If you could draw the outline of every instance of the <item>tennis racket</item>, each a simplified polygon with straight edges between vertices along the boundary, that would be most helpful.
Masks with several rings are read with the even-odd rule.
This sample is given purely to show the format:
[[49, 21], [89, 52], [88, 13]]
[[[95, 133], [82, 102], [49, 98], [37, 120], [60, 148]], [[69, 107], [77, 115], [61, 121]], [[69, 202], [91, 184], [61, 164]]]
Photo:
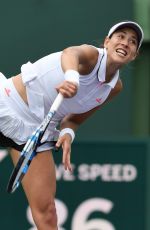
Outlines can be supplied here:
[[8, 183], [7, 187], [7, 191], [8, 193], [12, 193], [17, 189], [21, 182], [23, 178], [27, 172], [33, 158], [36, 154], [36, 149], [39, 145], [42, 138], [50, 122], [58, 109], [60, 105], [63, 100], [63, 95], [59, 93], [53, 103], [47, 115], [44, 119], [42, 123], [40, 125], [32, 134], [29, 138], [21, 153], [21, 155], [14, 169], [13, 170]]

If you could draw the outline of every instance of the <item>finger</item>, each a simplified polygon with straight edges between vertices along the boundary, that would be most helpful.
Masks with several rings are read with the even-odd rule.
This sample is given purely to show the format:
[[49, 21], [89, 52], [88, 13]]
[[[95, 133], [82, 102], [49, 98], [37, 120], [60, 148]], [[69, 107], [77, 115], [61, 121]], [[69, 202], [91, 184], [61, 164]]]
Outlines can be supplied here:
[[70, 154], [71, 153], [67, 154], [65, 163], [65, 167], [66, 171], [68, 169], [71, 173], [72, 171], [72, 167], [70, 159]]
[[74, 96], [77, 92], [77, 86], [69, 82], [65, 82], [65, 84], [60, 85], [56, 87], [56, 90], [60, 92], [65, 98], [69, 98]]
[[55, 146], [57, 147], [55, 148], [59, 148], [62, 144], [63, 142], [63, 138], [60, 137], [57, 141]]
[[67, 86], [73, 89], [77, 89], [77, 84], [73, 82], [69, 81], [65, 81], [67, 82]]
[[68, 169], [71, 173], [72, 171], [72, 166], [70, 160], [69, 161], [67, 164]]
[[63, 162], [65, 170], [70, 169], [71, 168], [70, 161], [70, 152], [69, 151], [65, 151], [63, 154]]
[[71, 169], [70, 156], [70, 154], [67, 154], [66, 160], [65, 164], [67, 169], [70, 171]]
[[62, 88], [58, 90], [60, 91], [59, 92], [66, 98], [72, 97], [72, 94], [69, 92], [70, 91]]

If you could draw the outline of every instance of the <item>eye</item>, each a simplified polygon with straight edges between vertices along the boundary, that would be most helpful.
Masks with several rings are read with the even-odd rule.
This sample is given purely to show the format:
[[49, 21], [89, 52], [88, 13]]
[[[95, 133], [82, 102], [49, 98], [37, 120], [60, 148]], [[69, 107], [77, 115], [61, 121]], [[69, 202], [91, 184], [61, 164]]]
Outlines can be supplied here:
[[118, 38], [123, 39], [124, 38], [124, 34], [118, 34]]
[[130, 42], [132, 44], [137, 45], [137, 40], [135, 39], [131, 39]]

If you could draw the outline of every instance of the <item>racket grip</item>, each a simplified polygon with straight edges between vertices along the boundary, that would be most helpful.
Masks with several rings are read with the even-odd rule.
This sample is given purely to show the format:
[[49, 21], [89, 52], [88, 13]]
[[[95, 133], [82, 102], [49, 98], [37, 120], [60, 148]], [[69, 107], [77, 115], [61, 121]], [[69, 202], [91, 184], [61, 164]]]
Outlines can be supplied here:
[[63, 100], [63, 95], [60, 93], [59, 93], [53, 103], [51, 107], [50, 112], [52, 112], [57, 111], [57, 110], [62, 102]]

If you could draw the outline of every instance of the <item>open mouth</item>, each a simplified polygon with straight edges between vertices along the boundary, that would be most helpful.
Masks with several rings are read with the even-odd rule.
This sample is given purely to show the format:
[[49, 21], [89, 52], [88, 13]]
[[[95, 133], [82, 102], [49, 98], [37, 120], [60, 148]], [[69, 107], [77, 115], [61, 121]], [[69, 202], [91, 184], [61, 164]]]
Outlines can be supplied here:
[[120, 55], [120, 56], [124, 56], [124, 58], [127, 54], [127, 53], [124, 49], [120, 48], [118, 48], [117, 50], [116, 48], [116, 53]]

